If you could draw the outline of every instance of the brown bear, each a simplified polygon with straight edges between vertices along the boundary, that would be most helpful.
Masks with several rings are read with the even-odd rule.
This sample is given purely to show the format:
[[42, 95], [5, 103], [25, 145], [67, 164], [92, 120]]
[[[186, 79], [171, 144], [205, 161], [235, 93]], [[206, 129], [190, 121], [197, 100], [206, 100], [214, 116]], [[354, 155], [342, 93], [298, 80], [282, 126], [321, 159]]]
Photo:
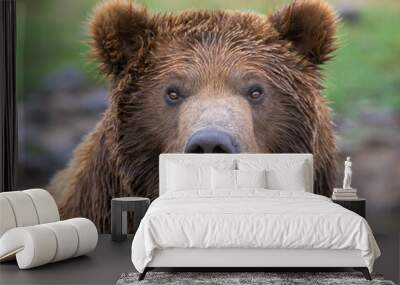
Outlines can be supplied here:
[[100, 5], [95, 11], [90, 23], [93, 54], [110, 83], [109, 107], [99, 123], [77, 148], [68, 166], [57, 174], [49, 186], [59, 205], [64, 218], [82, 216], [93, 220], [102, 233], [110, 230], [110, 201], [113, 196], [143, 196], [153, 199], [158, 196], [158, 154], [167, 152], [212, 153], [313, 153], [315, 162], [315, 193], [330, 196], [335, 176], [335, 154], [336, 150], [330, 111], [325, 98], [321, 95], [322, 85], [321, 64], [330, 59], [335, 48], [336, 15], [328, 5], [318, 0], [298, 0], [268, 16], [230, 11], [193, 11], [176, 14], [152, 14], [144, 8], [125, 0], [111, 0]]

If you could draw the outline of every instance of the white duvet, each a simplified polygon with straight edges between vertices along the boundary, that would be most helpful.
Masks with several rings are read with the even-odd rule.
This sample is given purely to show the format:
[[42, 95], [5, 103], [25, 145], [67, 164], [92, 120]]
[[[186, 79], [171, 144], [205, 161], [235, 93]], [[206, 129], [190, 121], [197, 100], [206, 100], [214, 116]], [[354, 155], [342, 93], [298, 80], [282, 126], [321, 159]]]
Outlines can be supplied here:
[[218, 197], [195, 191], [174, 192], [165, 194], [154, 201], [149, 208], [139, 227], [132, 244], [132, 261], [136, 269], [141, 273], [152, 258], [155, 249], [176, 248], [247, 248], [332, 249], [359, 249], [367, 267], [372, 272], [374, 260], [380, 256], [380, 252], [369, 226], [365, 219], [322, 196], [304, 192], [249, 189], [231, 192], [219, 193]]

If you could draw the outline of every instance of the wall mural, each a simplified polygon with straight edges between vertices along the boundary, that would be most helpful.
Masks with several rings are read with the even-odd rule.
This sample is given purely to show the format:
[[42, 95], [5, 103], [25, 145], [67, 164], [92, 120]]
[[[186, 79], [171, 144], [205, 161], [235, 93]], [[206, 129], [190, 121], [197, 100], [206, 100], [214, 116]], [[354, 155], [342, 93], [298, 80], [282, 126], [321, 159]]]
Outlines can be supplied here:
[[[17, 51], [17, 70], [25, 70], [17, 79], [20, 116], [20, 130], [19, 188], [43, 186], [53, 193], [64, 217], [84, 216], [93, 220], [102, 232], [110, 231], [110, 201], [112, 197], [133, 195], [156, 198], [158, 194], [158, 155], [165, 152], [292, 153], [312, 152], [315, 157], [315, 192], [330, 197], [333, 188], [341, 185], [342, 176], [337, 177], [336, 162], [352, 155], [354, 174], [352, 184], [369, 202], [372, 226], [385, 231], [396, 229], [395, 217], [400, 217], [400, 198], [395, 181], [384, 177], [399, 175], [399, 168], [395, 167], [400, 155], [395, 148], [396, 142], [400, 143], [400, 102], [397, 98], [400, 69], [389, 62], [397, 53], [391, 50], [383, 50], [373, 59], [367, 57], [363, 49], [366, 40], [364, 31], [370, 25], [386, 31], [390, 25], [384, 20], [400, 13], [400, 6], [387, 3], [377, 8], [371, 2], [359, 7], [335, 7], [343, 22], [336, 34], [336, 19], [332, 9], [324, 5], [296, 5], [276, 7], [267, 14], [265, 1], [254, 1], [257, 13], [248, 13], [247, 5], [221, 1], [208, 8], [222, 9], [231, 8], [242, 10], [247, 13], [211, 12], [163, 13], [167, 10], [186, 10], [192, 6], [191, 1], [173, 1], [166, 7], [148, 2], [149, 8], [123, 1], [111, 1], [96, 7], [97, 1], [41, 1], [37, 3], [21, 0], [18, 4], [19, 45]], [[393, 37], [374, 38], [371, 34], [370, 45], [376, 49], [390, 48]], [[41, 13], [54, 16], [37, 22]], [[376, 73], [382, 66], [386, 66], [392, 71]], [[82, 29], [89, 14], [88, 30]], [[379, 215], [385, 216], [386, 224], [379, 222]], [[386, 220], [388, 207], [394, 215]], [[88, 52], [95, 63], [87, 60]], [[350, 43], [342, 44], [344, 36]], [[374, 177], [374, 182], [368, 182], [368, 177]], [[103, 76], [98, 77], [97, 66]], [[341, 174], [343, 166], [337, 167]]]
[[327, 6], [293, 4], [267, 17], [257, 15], [216, 12], [193, 12], [175, 15], [153, 14], [128, 2], [110, 1], [96, 10], [90, 24], [93, 53], [111, 82], [110, 104], [102, 119], [78, 147], [68, 167], [57, 174], [49, 189], [55, 195], [64, 218], [83, 215], [93, 220], [103, 230], [110, 230], [110, 201], [113, 196], [135, 195], [153, 198], [158, 197], [158, 154], [165, 152], [186, 152], [190, 153], [219, 152], [227, 153], [250, 152], [313, 152], [315, 156], [315, 192], [330, 196], [335, 171], [335, 146], [329, 110], [320, 94], [321, 80], [318, 65], [324, 63], [335, 48], [335, 15]]

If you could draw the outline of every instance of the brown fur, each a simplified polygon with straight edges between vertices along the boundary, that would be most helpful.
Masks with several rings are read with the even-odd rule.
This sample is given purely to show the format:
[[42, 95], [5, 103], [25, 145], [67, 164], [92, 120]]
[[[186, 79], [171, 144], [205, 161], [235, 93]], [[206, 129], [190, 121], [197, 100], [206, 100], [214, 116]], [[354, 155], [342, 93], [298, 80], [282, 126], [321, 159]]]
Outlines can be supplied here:
[[[158, 194], [158, 154], [165, 152], [182, 152], [189, 137], [196, 131], [206, 127], [228, 130], [240, 143], [241, 152], [286, 153], [313, 153], [315, 161], [315, 193], [330, 196], [335, 176], [335, 144], [329, 110], [326, 101], [321, 95], [322, 85], [319, 65], [329, 59], [335, 48], [335, 30], [336, 16], [326, 4], [318, 0], [296, 1], [268, 17], [254, 14], [235, 12], [186, 12], [179, 14], [152, 14], [126, 0], [112, 0], [101, 5], [95, 10], [90, 26], [93, 54], [111, 83], [110, 106], [97, 126], [78, 147], [68, 167], [56, 175], [49, 187], [60, 206], [63, 218], [82, 216], [92, 219], [102, 232], [110, 230], [110, 198], [120, 196], [144, 196], [154, 199]], [[241, 91], [253, 81], [257, 81], [265, 89], [263, 100], [256, 104], [250, 103]], [[173, 81], [185, 95], [178, 105], [170, 106], [165, 102], [165, 89]]]

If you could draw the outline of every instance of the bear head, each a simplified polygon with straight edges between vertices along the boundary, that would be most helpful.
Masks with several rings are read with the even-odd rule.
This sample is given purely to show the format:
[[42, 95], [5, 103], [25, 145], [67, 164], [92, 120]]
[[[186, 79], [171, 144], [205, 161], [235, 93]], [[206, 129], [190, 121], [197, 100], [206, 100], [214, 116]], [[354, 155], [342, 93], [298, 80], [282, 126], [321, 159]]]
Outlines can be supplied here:
[[[335, 37], [336, 15], [326, 3], [316, 0], [298, 0], [269, 15], [262, 15], [229, 11], [191, 11], [178, 14], [157, 14], [126, 0], [113, 0], [102, 4], [96, 9], [90, 23], [92, 53], [98, 62], [102, 71], [109, 79], [111, 92], [110, 105], [104, 117], [105, 142], [127, 188], [132, 188], [139, 181], [158, 177], [158, 154], [166, 152], [210, 153], [313, 153], [315, 157], [316, 177], [316, 192], [324, 193], [333, 185], [335, 144], [329, 110], [325, 98], [321, 95], [322, 85], [321, 64], [329, 60], [337, 46]], [[149, 186], [146, 192], [152, 198], [157, 196], [157, 187]]]

